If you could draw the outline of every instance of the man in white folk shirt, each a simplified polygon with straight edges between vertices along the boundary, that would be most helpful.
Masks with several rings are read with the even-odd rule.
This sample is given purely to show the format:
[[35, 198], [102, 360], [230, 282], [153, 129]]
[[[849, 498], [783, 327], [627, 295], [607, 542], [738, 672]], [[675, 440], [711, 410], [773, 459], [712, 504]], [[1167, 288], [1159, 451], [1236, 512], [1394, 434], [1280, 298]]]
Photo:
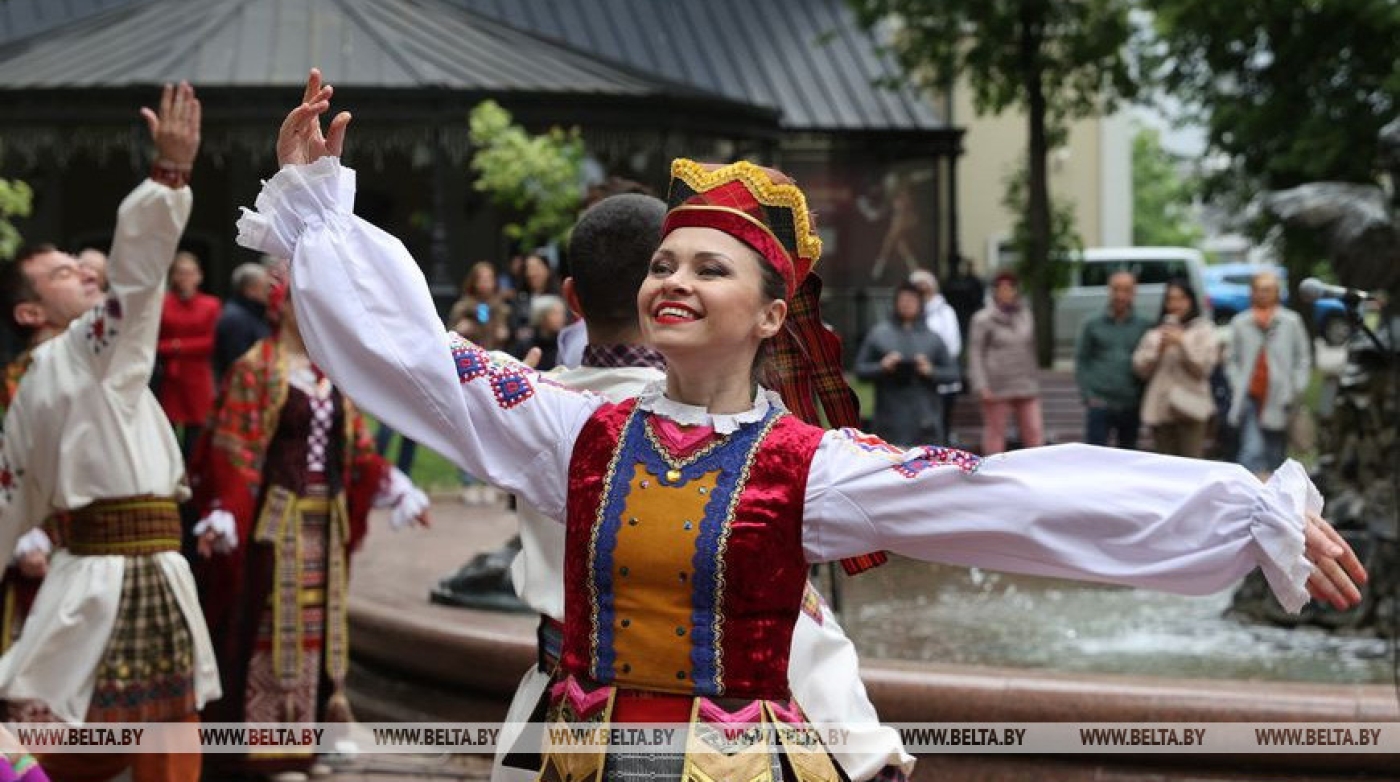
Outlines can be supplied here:
[[200, 141], [200, 105], [190, 85], [165, 86], [158, 112], [142, 109], [157, 152], [150, 176], [128, 195], [119, 209], [109, 268], [110, 292], [105, 295], [73, 257], [50, 248], [22, 255], [4, 271], [3, 293], [13, 327], [38, 334], [31, 365], [5, 418], [3, 448], [0, 452], [0, 552], [13, 549], [17, 540], [55, 513], [66, 514], [65, 550], [56, 551], [21, 638], [0, 661], [0, 698], [40, 700], [63, 722], [165, 722], [179, 726], [163, 733], [173, 751], [138, 754], [53, 754], [40, 760], [55, 782], [109, 778], [129, 768], [136, 782], [198, 780], [201, 767], [196, 728], [198, 709], [220, 695], [216, 665], [188, 564], [179, 552], [181, 533], [177, 502], [188, 493], [180, 451], [170, 425], [148, 387], [154, 361], [165, 281], [193, 202], [188, 180]]

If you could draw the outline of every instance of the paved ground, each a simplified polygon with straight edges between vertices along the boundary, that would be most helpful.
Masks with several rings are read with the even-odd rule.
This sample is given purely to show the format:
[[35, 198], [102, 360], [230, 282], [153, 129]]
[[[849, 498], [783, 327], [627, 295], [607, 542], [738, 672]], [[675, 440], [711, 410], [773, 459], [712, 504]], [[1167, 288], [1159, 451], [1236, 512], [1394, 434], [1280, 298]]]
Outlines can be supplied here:
[[[392, 532], [380, 513], [371, 520], [372, 533], [352, 564], [352, 596], [373, 594], [378, 601], [388, 600], [406, 611], [431, 614], [443, 623], [465, 621], [468, 615], [459, 609], [430, 604], [427, 600], [429, 589], [442, 577], [481, 551], [493, 549], [515, 533], [515, 520], [502, 501], [482, 506], [468, 506], [454, 493], [435, 494], [430, 528]], [[379, 782], [396, 779], [442, 780], [489, 780], [490, 758], [470, 755], [399, 755], [360, 756], [328, 778], [332, 782]], [[533, 633], [533, 619], [502, 615], [499, 619], [509, 627], [518, 624], [520, 633]]]
[[481, 781], [488, 780], [490, 775], [490, 758], [463, 755], [447, 756], [426, 756], [394, 755], [362, 758], [353, 762], [342, 770], [325, 779], [331, 782], [381, 782], [400, 779]]

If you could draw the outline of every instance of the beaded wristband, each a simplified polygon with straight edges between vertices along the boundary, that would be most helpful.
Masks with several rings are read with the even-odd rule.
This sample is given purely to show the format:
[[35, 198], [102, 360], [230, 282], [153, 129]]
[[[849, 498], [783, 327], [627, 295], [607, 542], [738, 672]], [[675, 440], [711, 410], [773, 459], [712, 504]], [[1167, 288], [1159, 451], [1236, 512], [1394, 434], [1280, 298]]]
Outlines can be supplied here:
[[150, 179], [173, 189], [181, 189], [189, 184], [191, 171], [187, 168], [182, 169], [162, 161], [157, 161], [152, 166], [150, 172]]

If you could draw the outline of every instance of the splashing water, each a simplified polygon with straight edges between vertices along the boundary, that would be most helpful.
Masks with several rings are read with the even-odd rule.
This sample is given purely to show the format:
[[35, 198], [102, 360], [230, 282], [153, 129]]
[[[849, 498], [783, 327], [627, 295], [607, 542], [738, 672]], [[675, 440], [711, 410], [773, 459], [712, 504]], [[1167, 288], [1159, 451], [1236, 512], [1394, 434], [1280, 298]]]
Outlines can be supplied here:
[[1248, 624], [1223, 616], [1230, 603], [1230, 590], [1206, 597], [1189, 597], [897, 560], [855, 579], [842, 579], [842, 622], [861, 654], [868, 657], [1090, 672], [1209, 678], [1362, 683], [1390, 682], [1386, 640], [1372, 637]]

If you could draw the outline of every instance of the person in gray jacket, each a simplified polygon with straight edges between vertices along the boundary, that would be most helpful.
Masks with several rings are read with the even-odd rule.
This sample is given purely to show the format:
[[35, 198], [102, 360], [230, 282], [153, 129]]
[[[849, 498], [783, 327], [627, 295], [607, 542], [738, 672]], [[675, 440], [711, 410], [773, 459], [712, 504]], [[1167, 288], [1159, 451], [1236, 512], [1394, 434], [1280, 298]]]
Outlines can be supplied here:
[[876, 395], [873, 431], [888, 442], [899, 445], [940, 444], [946, 441], [942, 411], [942, 399], [937, 386], [958, 382], [960, 372], [942, 339], [928, 328], [923, 315], [922, 295], [914, 284], [906, 282], [896, 287], [893, 318], [875, 325], [862, 344], [855, 365], [856, 376], [874, 382]]
[[1235, 316], [1230, 323], [1231, 346], [1225, 369], [1233, 390], [1228, 422], [1240, 431], [1240, 445], [1236, 462], [1258, 474], [1270, 473], [1282, 463], [1286, 455], [1288, 420], [1309, 382], [1311, 367], [1310, 347], [1307, 331], [1300, 317], [1280, 304], [1280, 280], [1271, 270], [1256, 274], [1251, 283], [1251, 308]]

